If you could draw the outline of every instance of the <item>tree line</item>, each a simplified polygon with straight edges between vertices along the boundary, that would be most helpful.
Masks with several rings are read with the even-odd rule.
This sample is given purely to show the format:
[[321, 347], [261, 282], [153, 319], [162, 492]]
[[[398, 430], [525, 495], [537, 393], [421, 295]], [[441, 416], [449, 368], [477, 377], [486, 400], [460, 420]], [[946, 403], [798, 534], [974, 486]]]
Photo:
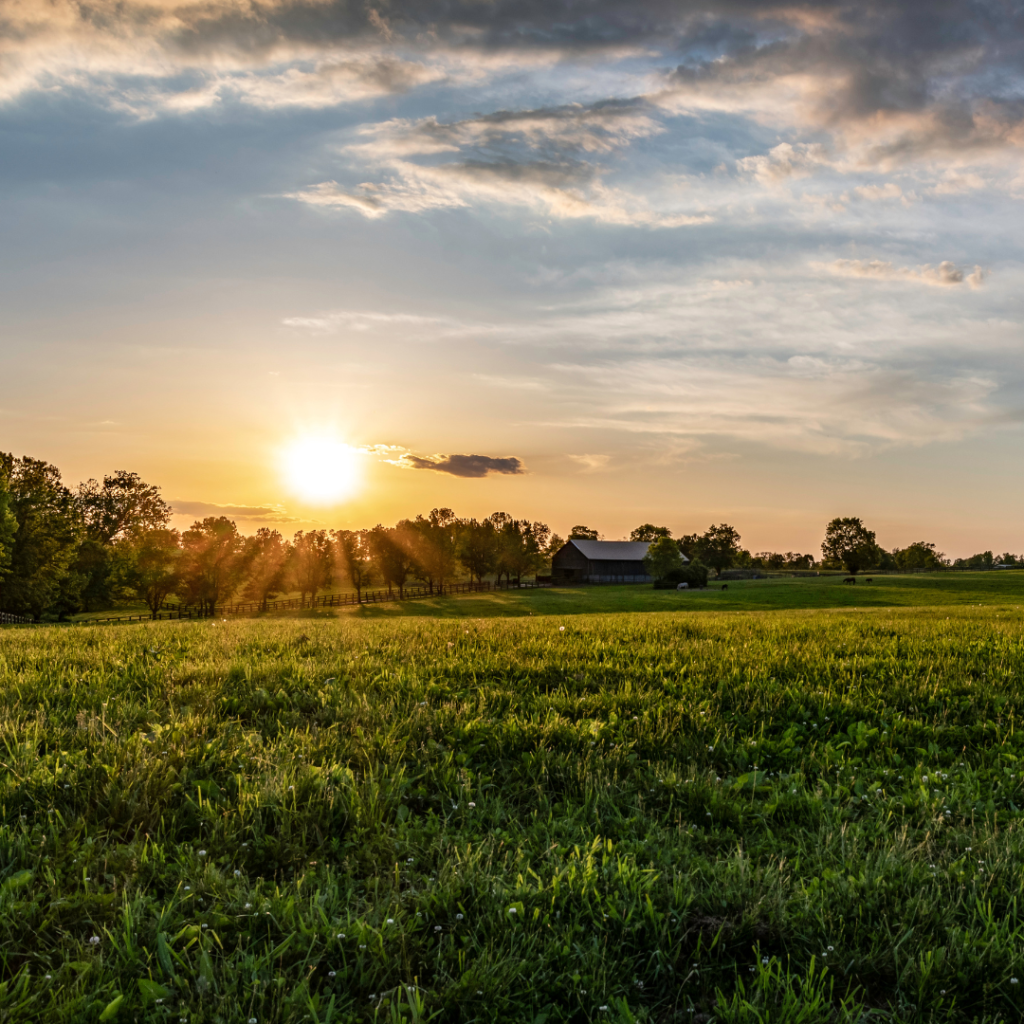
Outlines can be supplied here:
[[[69, 488], [57, 467], [42, 460], [0, 453], [0, 611], [46, 620], [143, 601], [154, 615], [170, 601], [211, 615], [224, 602], [244, 599], [264, 607], [279, 594], [298, 593], [308, 600], [335, 584], [347, 584], [359, 593], [378, 584], [402, 596], [411, 581], [425, 585], [431, 592], [458, 578], [516, 580], [544, 571], [563, 541], [543, 523], [498, 512], [482, 520], [460, 518], [444, 507], [391, 525], [359, 530], [300, 530], [287, 540], [277, 529], [262, 527], [252, 537], [240, 534], [234, 521], [224, 516], [206, 517], [180, 532], [169, 527], [172, 510], [156, 486], [146, 483], [137, 473], [122, 471]], [[1024, 556], [987, 552], [952, 562], [932, 543], [921, 541], [902, 548], [884, 549], [859, 518], [836, 518], [827, 525], [820, 560], [802, 552], [750, 552], [742, 547], [740, 533], [728, 524], [711, 525], [706, 531], [673, 538], [671, 530], [646, 523], [631, 531], [630, 540], [649, 542], [648, 570], [657, 580], [677, 577], [703, 586], [708, 572], [739, 568], [767, 570], [841, 568], [849, 572], [876, 569], [992, 568], [996, 565], [1024, 565]], [[598, 531], [581, 525], [573, 527], [569, 539], [599, 539]]]
[[277, 529], [262, 527], [253, 536], [242, 536], [233, 520], [224, 516], [205, 517], [181, 532], [169, 527], [172, 511], [157, 487], [126, 470], [68, 488], [57, 467], [40, 460], [0, 453], [0, 611], [42, 619], [58, 619], [123, 603], [144, 602], [154, 616], [171, 601], [208, 615], [230, 600], [252, 601], [264, 608], [281, 593], [297, 593], [310, 600], [332, 585], [346, 583], [358, 592], [377, 584], [401, 596], [412, 581], [425, 585], [431, 593], [460, 576], [479, 581], [488, 576], [511, 581], [540, 572], [563, 542], [545, 524], [498, 512], [482, 520], [459, 518], [447, 507], [388, 526], [359, 530], [300, 530], [287, 540]]

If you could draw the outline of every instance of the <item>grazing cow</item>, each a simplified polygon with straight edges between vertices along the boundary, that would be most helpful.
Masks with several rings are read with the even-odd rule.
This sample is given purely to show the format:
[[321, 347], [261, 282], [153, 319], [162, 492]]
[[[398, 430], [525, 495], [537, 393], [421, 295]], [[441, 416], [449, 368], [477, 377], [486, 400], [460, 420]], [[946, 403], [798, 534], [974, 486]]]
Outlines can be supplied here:
[[864, 581], [868, 583], [873, 582], [873, 578], [868, 578]]
[[724, 591], [728, 589], [728, 584], [723, 584], [721, 588]]
[[848, 577], [843, 580], [844, 584], [856, 584], [856, 577]]

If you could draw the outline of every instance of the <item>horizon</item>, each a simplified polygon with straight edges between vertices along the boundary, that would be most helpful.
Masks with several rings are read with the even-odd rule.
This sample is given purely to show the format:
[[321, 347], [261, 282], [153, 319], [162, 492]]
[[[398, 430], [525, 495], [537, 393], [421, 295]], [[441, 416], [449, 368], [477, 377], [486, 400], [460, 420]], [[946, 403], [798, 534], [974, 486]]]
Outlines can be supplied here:
[[748, 550], [819, 552], [825, 524], [837, 516], [859, 516], [887, 549], [928, 540], [952, 558], [1022, 549], [1020, 447], [1024, 400], [1021, 230], [1024, 12], [952, 2], [924, 10], [915, 4], [555, 3], [541, 7], [393, 3], [351, 10], [333, 0], [270, 0], [255, 11], [224, 0], [104, 3], [92, 6], [15, 4], [0, 14], [0, 189], [4, 375], [0, 379], [0, 450], [52, 462], [70, 486], [126, 468], [161, 488], [179, 529], [226, 508], [241, 530], [372, 527], [442, 506], [478, 520], [498, 510], [546, 523], [562, 537], [580, 522], [615, 540], [647, 521], [679, 535], [730, 522]]

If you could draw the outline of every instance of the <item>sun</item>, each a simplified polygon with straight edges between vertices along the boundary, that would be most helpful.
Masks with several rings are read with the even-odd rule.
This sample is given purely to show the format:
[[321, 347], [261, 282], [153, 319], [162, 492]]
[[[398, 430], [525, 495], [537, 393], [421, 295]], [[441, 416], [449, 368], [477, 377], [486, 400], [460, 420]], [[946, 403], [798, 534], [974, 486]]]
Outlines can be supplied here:
[[335, 438], [307, 436], [295, 440], [283, 450], [282, 457], [284, 477], [290, 489], [302, 499], [315, 504], [332, 504], [348, 498], [358, 490], [360, 479], [357, 450]]

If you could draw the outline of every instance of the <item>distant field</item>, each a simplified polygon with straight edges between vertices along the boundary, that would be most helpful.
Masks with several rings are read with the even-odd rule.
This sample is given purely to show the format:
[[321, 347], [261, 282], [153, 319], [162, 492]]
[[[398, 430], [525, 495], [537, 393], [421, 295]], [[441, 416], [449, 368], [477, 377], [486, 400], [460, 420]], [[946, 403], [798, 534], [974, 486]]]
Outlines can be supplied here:
[[617, 585], [511, 591], [441, 598], [339, 610], [339, 614], [369, 618], [418, 616], [471, 617], [711, 610], [730, 611], [911, 607], [966, 605], [1024, 607], [1024, 572], [997, 572], [916, 574], [904, 576], [874, 577], [870, 584], [861, 576], [856, 585], [844, 584], [841, 577], [782, 578], [729, 582], [727, 591], [712, 579], [710, 589], [703, 591], [654, 590], [650, 585]]
[[[929, 601], [929, 609], [834, 609], [851, 591], [828, 581], [731, 583], [729, 592], [681, 595], [634, 588], [596, 588], [419, 602], [335, 620], [201, 622], [112, 627], [6, 629], [0, 635], [0, 786], [0, 1012], [7, 1021], [619, 1021], [923, 1021], [1020, 1021], [1024, 1015], [1024, 909], [1022, 896], [1024, 651], [1017, 577], [985, 574], [857, 585], [860, 604]], [[834, 611], [736, 611], [811, 599]], [[613, 614], [621, 607], [666, 610], [666, 615]], [[429, 619], [447, 607], [475, 617]]]

